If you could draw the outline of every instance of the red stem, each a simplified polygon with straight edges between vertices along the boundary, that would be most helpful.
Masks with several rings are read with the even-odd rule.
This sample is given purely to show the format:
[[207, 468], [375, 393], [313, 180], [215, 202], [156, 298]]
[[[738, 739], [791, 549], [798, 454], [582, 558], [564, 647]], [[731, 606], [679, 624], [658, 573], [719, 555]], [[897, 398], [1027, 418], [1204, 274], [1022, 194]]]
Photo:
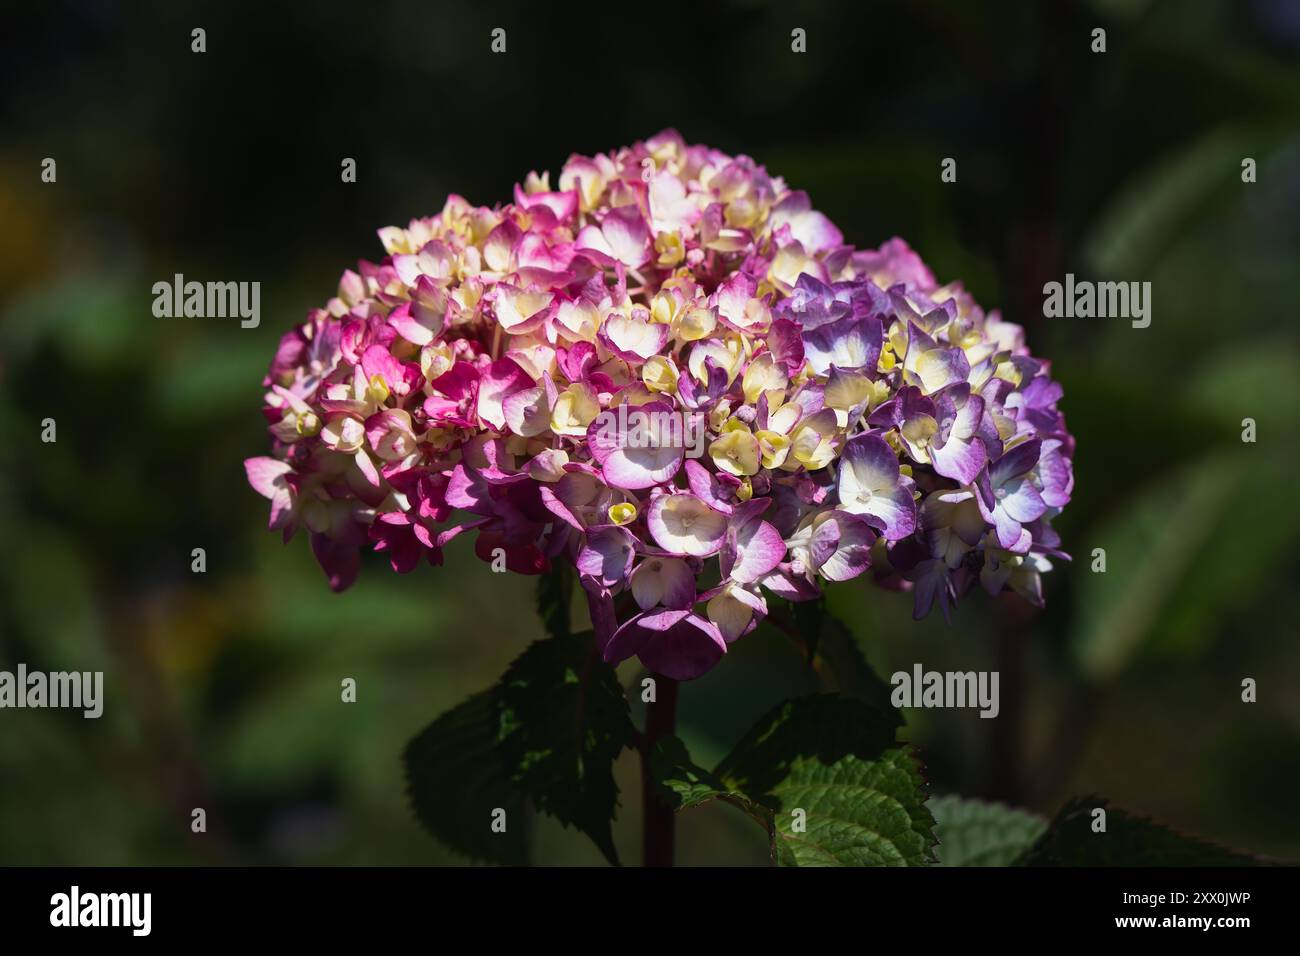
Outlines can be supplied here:
[[675, 733], [678, 685], [676, 680], [655, 674], [655, 699], [647, 704], [645, 732], [642, 744], [643, 859], [645, 867], [672, 867], [674, 859], [674, 810], [661, 801], [656, 793], [651, 771], [650, 760], [656, 741]]

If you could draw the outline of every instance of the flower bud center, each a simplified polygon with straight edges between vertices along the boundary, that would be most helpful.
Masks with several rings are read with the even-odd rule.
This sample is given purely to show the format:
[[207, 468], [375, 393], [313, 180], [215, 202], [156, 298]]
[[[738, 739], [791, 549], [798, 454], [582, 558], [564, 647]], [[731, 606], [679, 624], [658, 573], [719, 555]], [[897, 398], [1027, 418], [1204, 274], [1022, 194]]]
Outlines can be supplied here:
[[312, 436], [318, 433], [320, 429], [320, 421], [317, 415], [310, 411], [306, 411], [297, 416], [295, 424], [295, 429], [298, 435], [306, 437]]

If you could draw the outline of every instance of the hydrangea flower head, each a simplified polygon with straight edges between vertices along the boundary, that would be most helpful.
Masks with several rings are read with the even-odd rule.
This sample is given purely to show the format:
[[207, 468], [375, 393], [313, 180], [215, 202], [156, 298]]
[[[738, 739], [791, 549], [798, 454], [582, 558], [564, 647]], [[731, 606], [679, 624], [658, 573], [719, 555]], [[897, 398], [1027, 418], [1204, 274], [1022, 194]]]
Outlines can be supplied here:
[[274, 455], [246, 461], [248, 480], [271, 504], [270, 526], [288, 538], [303, 526], [332, 588], [342, 590], [357, 577], [361, 549], [384, 551], [396, 572], [443, 562], [444, 547], [459, 534], [472, 534], [477, 556], [528, 575], [565, 561], [579, 574], [603, 655], [613, 663], [635, 655], [654, 671], [683, 680], [701, 675], [768, 614], [768, 599], [813, 600], [826, 583], [871, 574], [881, 585], [913, 591], [918, 619], [937, 605], [946, 617], [957, 598], [977, 584], [993, 594], [1010, 589], [1041, 605], [1041, 576], [1062, 553], [1050, 522], [1071, 498], [1073, 450], [1047, 363], [1030, 356], [1020, 327], [983, 312], [958, 283], [940, 286], [921, 258], [897, 237], [874, 250], [856, 250], [810, 199], [748, 158], [688, 144], [671, 130], [611, 154], [571, 157], [555, 179], [532, 172], [505, 205], [478, 207], [453, 194], [438, 215], [379, 231], [385, 258], [343, 273], [336, 296], [282, 338], [264, 385]]

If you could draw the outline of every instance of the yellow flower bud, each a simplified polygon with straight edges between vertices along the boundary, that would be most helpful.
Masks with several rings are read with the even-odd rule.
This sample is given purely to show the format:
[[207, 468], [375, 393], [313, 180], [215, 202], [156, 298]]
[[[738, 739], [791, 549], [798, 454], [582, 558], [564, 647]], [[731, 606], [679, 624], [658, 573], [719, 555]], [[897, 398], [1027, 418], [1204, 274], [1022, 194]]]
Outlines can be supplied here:
[[679, 375], [678, 370], [674, 362], [665, 356], [656, 355], [651, 357], [642, 367], [641, 376], [646, 388], [653, 392], [672, 394], [676, 393]]
[[675, 231], [667, 233], [660, 233], [655, 239], [654, 245], [658, 255], [657, 264], [661, 267], [670, 268], [683, 261], [685, 254], [684, 244], [679, 233]]
[[778, 365], [769, 351], [754, 358], [746, 369], [742, 378], [742, 385], [746, 403], [755, 404], [763, 392], [779, 392], [777, 396], [769, 395], [769, 408], [784, 400], [788, 378], [783, 365]]
[[321, 423], [319, 417], [314, 413], [310, 411], [306, 411], [297, 415], [295, 423], [295, 430], [299, 436], [310, 437], [318, 433], [321, 427]]
[[677, 337], [684, 341], [695, 341], [706, 338], [713, 332], [717, 325], [717, 319], [715, 314], [712, 310], [703, 308], [695, 308], [687, 311], [680, 316], [676, 324], [675, 332]]
[[650, 313], [651, 321], [664, 324], [671, 324], [677, 312], [678, 302], [673, 295], [661, 291], [652, 298], [650, 306]]
[[596, 418], [600, 410], [599, 403], [593, 390], [586, 384], [576, 383], [570, 385], [559, 395], [552, 411], [551, 428], [557, 434], [573, 437], [584, 436], [590, 423]]
[[754, 434], [759, 443], [762, 463], [763, 467], [771, 469], [780, 468], [785, 461], [791, 444], [790, 438], [783, 434], [768, 430], [760, 430]]
[[631, 523], [637, 516], [638, 510], [635, 504], [630, 502], [626, 502], [613, 505], [608, 509], [608, 515], [610, 519], [614, 524], [622, 526]]
[[575, 302], [562, 302], [555, 313], [555, 323], [561, 335], [571, 341], [583, 340], [592, 342], [596, 341], [600, 317], [599, 312], [595, 305], [581, 299]]
[[729, 399], [723, 399], [716, 404], [710, 413], [708, 421], [709, 427], [717, 431], [723, 430], [724, 425], [729, 417], [731, 412], [731, 404]]
[[757, 474], [760, 468], [760, 451], [758, 441], [743, 424], [739, 423], [740, 427], [727, 430], [710, 446], [710, 456], [718, 468], [738, 477]]
[[[795, 461], [810, 470], [814, 470], [824, 467], [836, 458], [837, 451], [832, 441], [837, 432], [837, 421], [834, 409], [826, 408], [800, 423], [796, 428], [792, 437], [791, 453]], [[786, 467], [790, 468], [790, 462], [786, 461]]]
[[891, 345], [887, 341], [882, 350], [878, 362], [878, 370], [881, 372], [888, 372], [893, 369], [897, 363], [897, 359], [892, 349]]
[[420, 366], [424, 377], [430, 381], [440, 377], [452, 368], [454, 358], [450, 345], [444, 342], [435, 342], [424, 346], [420, 353]]

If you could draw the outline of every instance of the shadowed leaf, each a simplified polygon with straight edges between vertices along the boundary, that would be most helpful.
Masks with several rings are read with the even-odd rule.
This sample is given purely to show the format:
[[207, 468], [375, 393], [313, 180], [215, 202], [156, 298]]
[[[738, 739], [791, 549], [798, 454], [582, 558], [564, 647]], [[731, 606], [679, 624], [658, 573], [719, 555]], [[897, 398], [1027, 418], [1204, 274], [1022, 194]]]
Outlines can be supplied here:
[[1096, 796], [1073, 799], [1063, 807], [1046, 831], [1021, 860], [1025, 866], [1252, 866], [1263, 862], [1251, 856], [1230, 850], [1197, 838], [1181, 834], [1163, 825], [1118, 808], [1106, 810], [1106, 831], [1093, 831], [1094, 810], [1107, 807], [1107, 801]]
[[935, 851], [940, 865], [952, 867], [1005, 866], [1012, 864], [1046, 829], [1046, 821], [1030, 813], [1000, 804], [952, 796], [930, 799], [928, 806], [935, 818], [939, 845]]
[[611, 766], [624, 747], [632, 745], [637, 737], [625, 695], [614, 670], [597, 656], [591, 631], [537, 641], [512, 663], [494, 692], [499, 724], [499, 750], [509, 768], [512, 781], [543, 811], [589, 835], [611, 863], [618, 863], [610, 826], [618, 805], [618, 792]]
[[766, 714], [719, 765], [714, 774], [727, 788], [738, 790], [773, 813], [772, 850], [774, 859], [782, 865], [810, 866], [925, 865], [933, 861], [934, 819], [924, 805], [926, 790], [919, 762], [909, 746], [896, 744], [894, 720], [863, 701], [829, 694], [787, 701]]
[[[519, 866], [527, 863], [527, 842], [522, 795], [510, 785], [506, 767], [495, 751], [496, 715], [492, 692], [480, 692], [438, 718], [408, 744], [403, 757], [411, 806], [422, 824], [448, 847], [476, 859]], [[492, 812], [498, 808], [506, 810], [506, 832], [500, 833], [491, 830]]]

